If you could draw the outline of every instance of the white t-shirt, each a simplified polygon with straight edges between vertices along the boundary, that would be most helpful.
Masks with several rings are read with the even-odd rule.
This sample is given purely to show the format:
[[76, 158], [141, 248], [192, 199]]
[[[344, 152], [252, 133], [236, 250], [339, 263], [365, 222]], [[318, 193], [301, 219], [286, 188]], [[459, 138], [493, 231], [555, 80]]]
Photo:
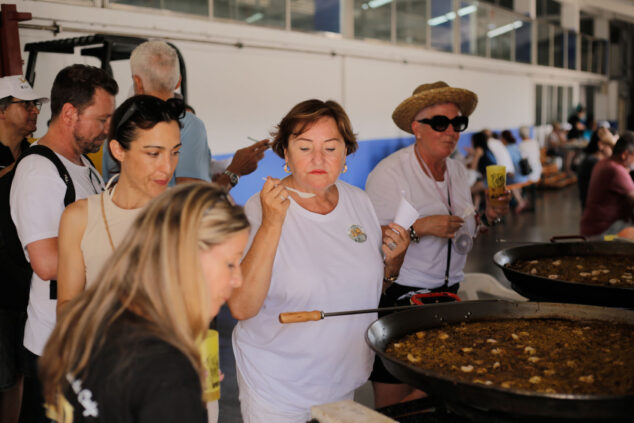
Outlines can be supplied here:
[[[446, 173], [444, 182], [437, 182], [444, 197], [444, 201], [440, 196], [434, 180], [426, 175], [418, 162], [412, 145], [395, 152], [381, 161], [369, 175], [366, 184], [366, 191], [374, 206], [381, 225], [386, 225], [393, 222], [402, 195], [419, 213], [420, 217], [435, 215], [447, 215], [448, 211], [445, 205], [448, 190]], [[419, 243], [410, 243], [397, 281], [401, 285], [431, 289], [443, 286], [447, 264], [448, 239], [431, 236], [422, 236]], [[466, 168], [458, 161], [448, 158], [446, 162], [451, 186], [451, 203], [453, 214], [462, 217], [467, 208], [473, 207]], [[452, 247], [450, 263], [449, 286], [462, 281], [464, 277], [463, 269], [468, 255], [459, 253]], [[475, 217], [470, 215], [463, 226], [471, 236], [475, 231]]]
[[[64, 198], [66, 191], [66, 185], [61, 178], [55, 165], [47, 158], [37, 155], [30, 155], [22, 160], [16, 170], [11, 187], [10, 198], [11, 215], [27, 259], [30, 261], [26, 247], [30, 243], [40, 240], [57, 237], [61, 215], [64, 209]], [[50, 300], [50, 282], [41, 280], [34, 271], [32, 276], [24, 337], [24, 346], [34, 354], [40, 356], [56, 321], [56, 300]], [[90, 176], [90, 163], [82, 156], [83, 166], [76, 165], [61, 155], [57, 154], [66, 168], [73, 182], [76, 200], [98, 193], [103, 188], [103, 181], [94, 167]]]
[[506, 147], [501, 141], [494, 138], [489, 138], [487, 142], [488, 148], [493, 154], [496, 160], [497, 165], [501, 165], [506, 167], [506, 172], [515, 174], [515, 168], [511, 157]]
[[527, 139], [519, 143], [519, 147], [522, 157], [526, 157], [531, 167], [532, 171], [528, 176], [528, 180], [535, 182], [539, 181], [541, 174], [542, 170], [541, 159], [541, 154], [539, 145], [537, 141], [532, 139]]
[[[381, 251], [381, 230], [370, 200], [363, 191], [342, 181], [337, 181], [339, 200], [334, 210], [325, 215], [309, 212], [292, 200], [286, 216], [274, 262], [270, 287], [262, 308], [255, 317], [239, 322], [233, 331], [233, 345], [237, 367], [251, 391], [257, 394], [259, 402], [279, 411], [293, 413], [309, 410], [311, 406], [340, 400], [367, 381], [372, 368], [374, 356], [364, 339], [366, 329], [377, 317], [376, 313], [331, 317], [318, 321], [290, 324], [279, 324], [278, 315], [282, 312], [321, 310], [327, 312], [373, 308], [378, 306], [383, 274]], [[250, 198], [244, 208], [251, 225], [250, 243], [261, 223], [261, 205], [258, 193]]]

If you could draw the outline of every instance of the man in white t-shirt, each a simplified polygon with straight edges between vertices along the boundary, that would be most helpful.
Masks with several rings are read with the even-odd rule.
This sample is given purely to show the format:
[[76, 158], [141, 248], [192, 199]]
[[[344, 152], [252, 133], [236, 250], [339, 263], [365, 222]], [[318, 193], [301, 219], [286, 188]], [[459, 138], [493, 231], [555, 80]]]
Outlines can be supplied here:
[[[24, 338], [24, 367], [25, 383], [21, 421], [45, 422], [41, 385], [37, 378], [37, 359], [42, 353], [56, 320], [56, 300], [55, 281], [57, 274], [58, 251], [57, 240], [60, 217], [65, 207], [64, 202], [67, 186], [52, 161], [35, 153], [22, 159], [16, 169], [10, 192], [11, 215], [27, 258], [33, 268]], [[119, 86], [105, 71], [95, 67], [77, 64], [62, 69], [55, 78], [51, 93], [51, 121], [48, 132], [36, 143], [50, 148], [62, 162], [71, 178], [76, 200], [101, 192], [103, 188], [103, 180], [84, 154], [98, 151], [107, 136]]]

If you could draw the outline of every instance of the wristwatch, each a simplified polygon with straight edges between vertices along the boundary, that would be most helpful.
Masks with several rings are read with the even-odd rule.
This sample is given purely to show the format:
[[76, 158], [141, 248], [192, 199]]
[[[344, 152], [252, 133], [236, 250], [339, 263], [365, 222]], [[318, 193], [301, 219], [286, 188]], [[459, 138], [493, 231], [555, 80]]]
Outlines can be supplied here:
[[415, 231], [413, 225], [409, 227], [408, 232], [409, 230], [410, 239], [413, 243], [417, 243], [416, 244], [420, 242], [420, 237]]
[[397, 280], [399, 275], [397, 273], [396, 275], [385, 277], [384, 275], [382, 286], [382, 294], [385, 294], [388, 288]]
[[498, 224], [502, 222], [502, 219], [500, 218], [499, 217], [492, 220], [489, 220], [486, 214], [487, 213], [482, 213], [482, 215], [480, 217], [481, 220], [485, 225], [490, 227]]
[[236, 174], [228, 170], [226, 170], [222, 173], [228, 176], [230, 181], [231, 186], [234, 187], [238, 184], [239, 180], [239, 176]]
[[386, 283], [392, 284], [398, 280], [399, 274], [397, 273], [396, 275], [385, 277], [384, 275], [383, 281]]

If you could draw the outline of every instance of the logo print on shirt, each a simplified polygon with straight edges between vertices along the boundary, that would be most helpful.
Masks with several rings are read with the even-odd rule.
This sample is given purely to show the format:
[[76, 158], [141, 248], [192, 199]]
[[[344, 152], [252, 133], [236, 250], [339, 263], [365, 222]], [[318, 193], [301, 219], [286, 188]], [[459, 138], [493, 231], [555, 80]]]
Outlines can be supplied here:
[[77, 397], [78, 403], [84, 407], [83, 416], [86, 417], [99, 417], [98, 406], [97, 402], [92, 399], [92, 392], [88, 389], [82, 389], [81, 380], [75, 379], [69, 372], [66, 377]]
[[358, 243], [362, 243], [366, 241], [367, 240], [367, 236], [360, 225], [351, 225], [349, 229], [348, 230], [348, 236], [353, 240]]

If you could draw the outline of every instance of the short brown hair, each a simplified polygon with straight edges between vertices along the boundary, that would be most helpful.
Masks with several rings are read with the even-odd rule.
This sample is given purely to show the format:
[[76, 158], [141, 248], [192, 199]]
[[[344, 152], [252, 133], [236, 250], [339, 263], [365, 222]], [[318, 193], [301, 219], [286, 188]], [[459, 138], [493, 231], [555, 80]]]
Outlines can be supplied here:
[[346, 156], [355, 152], [358, 146], [349, 118], [342, 106], [332, 100], [324, 101], [316, 99], [311, 99], [299, 103], [292, 108], [276, 127], [277, 131], [270, 133], [274, 138], [272, 144], [272, 149], [279, 157], [284, 158], [284, 151], [288, 146], [289, 139], [292, 135], [296, 136], [303, 133], [310, 126], [323, 117], [332, 117], [335, 121], [346, 147]]
[[118, 85], [114, 79], [104, 70], [91, 66], [80, 64], [75, 64], [62, 69], [57, 75], [53, 83], [50, 100], [51, 104], [51, 121], [55, 120], [60, 113], [65, 103], [70, 103], [81, 112], [82, 111], [93, 104], [93, 97], [98, 87], [102, 88], [112, 96], [116, 96], [118, 92]]

